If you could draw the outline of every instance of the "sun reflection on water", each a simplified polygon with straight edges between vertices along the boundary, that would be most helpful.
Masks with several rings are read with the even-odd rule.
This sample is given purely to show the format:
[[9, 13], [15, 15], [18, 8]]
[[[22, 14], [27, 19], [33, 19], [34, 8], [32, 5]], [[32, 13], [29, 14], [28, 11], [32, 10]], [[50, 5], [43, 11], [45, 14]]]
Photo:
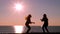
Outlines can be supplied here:
[[22, 33], [23, 31], [23, 26], [14, 26], [15, 32], [16, 33]]

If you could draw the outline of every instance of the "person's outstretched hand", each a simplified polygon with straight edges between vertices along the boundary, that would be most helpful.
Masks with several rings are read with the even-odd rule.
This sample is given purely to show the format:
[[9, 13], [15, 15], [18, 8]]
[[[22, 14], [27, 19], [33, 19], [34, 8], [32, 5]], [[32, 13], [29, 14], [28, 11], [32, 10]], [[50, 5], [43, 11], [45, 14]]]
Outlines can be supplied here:
[[35, 22], [32, 22], [32, 24], [35, 24]]
[[31, 22], [30, 24], [35, 24], [35, 22]]

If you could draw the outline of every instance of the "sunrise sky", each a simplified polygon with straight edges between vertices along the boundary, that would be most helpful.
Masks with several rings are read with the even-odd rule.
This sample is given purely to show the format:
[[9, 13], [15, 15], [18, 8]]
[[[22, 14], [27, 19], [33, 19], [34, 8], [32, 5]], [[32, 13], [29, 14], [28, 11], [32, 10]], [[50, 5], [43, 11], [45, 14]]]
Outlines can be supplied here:
[[[24, 25], [26, 20], [25, 21], [25, 17], [29, 14], [33, 15], [32, 16], [31, 21], [35, 22], [36, 23], [31, 25], [38, 26], [42, 26], [43, 22], [40, 21], [40, 20], [43, 16], [44, 13], [46, 13], [49, 20], [49, 26], [60, 26], [60, 0], [0, 0], [0, 26], [6, 25], [10, 26], [19, 25]], [[17, 10], [13, 8], [15, 3], [19, 3], [22, 4], [23, 8], [21, 11], [17, 11]]]

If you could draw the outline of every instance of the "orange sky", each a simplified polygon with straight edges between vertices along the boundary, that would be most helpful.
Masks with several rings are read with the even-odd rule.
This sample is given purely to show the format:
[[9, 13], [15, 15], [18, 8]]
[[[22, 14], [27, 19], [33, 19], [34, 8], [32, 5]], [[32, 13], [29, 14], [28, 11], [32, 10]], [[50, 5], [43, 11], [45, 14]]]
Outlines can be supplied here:
[[[31, 19], [34, 23], [35, 21], [35, 24], [31, 24], [31, 25], [38, 26], [42, 26], [43, 24], [44, 23], [39, 20], [42, 18], [42, 17], [44, 13], [46, 13], [48, 17], [49, 21], [49, 26], [60, 26], [60, 0], [17, 0], [19, 1], [15, 0], [16, 1], [12, 0], [5, 0], [7, 1], [3, 0], [0, 0], [0, 26], [6, 25], [10, 26], [17, 25], [24, 25], [25, 23], [25, 18], [28, 14], [32, 14], [32, 18]], [[22, 3], [23, 7], [24, 6], [23, 10], [19, 12], [14, 9], [13, 10], [14, 4], [17, 2], [15, 1]]]

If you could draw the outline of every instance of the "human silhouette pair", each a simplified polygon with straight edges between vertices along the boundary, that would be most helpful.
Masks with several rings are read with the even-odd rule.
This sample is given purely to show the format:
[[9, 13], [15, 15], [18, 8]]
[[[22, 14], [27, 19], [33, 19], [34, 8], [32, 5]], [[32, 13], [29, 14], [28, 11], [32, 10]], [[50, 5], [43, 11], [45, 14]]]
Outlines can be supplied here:
[[[45, 23], [43, 25], [42, 28], [44, 34], [46, 29], [47, 32], [49, 32], [47, 28], [48, 26], [48, 19], [46, 14], [44, 14], [42, 19], [39, 19], [43, 22]], [[29, 32], [31, 28], [29, 24], [35, 23], [36, 22], [31, 22], [31, 17], [32, 17], [30, 13], [26, 18], [26, 22], [25, 25], [28, 29], [26, 33], [30, 33]]]

